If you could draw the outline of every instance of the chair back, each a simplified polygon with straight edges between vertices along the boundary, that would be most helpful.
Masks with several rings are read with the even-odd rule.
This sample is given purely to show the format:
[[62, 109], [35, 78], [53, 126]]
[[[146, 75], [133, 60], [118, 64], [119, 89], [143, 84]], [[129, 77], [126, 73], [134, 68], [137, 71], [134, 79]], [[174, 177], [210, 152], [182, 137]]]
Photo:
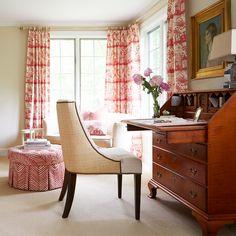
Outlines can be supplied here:
[[108, 158], [101, 154], [91, 138], [81, 118], [74, 101], [57, 101], [57, 112], [59, 131], [60, 135], [64, 161], [66, 169], [71, 172], [78, 173], [104, 173], [120, 173], [120, 161], [115, 161]]

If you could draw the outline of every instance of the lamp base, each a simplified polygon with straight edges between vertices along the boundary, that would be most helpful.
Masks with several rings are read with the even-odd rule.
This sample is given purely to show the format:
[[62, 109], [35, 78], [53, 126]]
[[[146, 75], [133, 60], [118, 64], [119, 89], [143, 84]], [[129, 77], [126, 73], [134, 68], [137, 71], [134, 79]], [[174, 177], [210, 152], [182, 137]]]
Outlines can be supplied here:
[[223, 86], [223, 88], [236, 88], [236, 81], [232, 81], [228, 82], [225, 82]]
[[231, 67], [231, 71], [230, 76], [231, 82], [232, 82], [236, 83], [236, 62], [234, 62]]

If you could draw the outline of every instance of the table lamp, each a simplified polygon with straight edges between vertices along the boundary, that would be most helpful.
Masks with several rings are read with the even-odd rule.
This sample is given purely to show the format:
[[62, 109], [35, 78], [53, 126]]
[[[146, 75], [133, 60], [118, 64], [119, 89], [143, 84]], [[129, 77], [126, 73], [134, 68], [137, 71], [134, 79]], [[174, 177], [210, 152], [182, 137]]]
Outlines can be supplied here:
[[223, 61], [232, 62], [233, 62], [230, 72], [230, 81], [223, 87], [227, 87], [229, 88], [233, 87], [236, 88], [236, 63], [235, 59], [236, 53], [236, 29], [232, 29], [230, 30], [217, 35], [213, 38], [213, 42], [211, 52], [209, 56], [209, 61], [213, 61], [215, 60], [223, 62]]

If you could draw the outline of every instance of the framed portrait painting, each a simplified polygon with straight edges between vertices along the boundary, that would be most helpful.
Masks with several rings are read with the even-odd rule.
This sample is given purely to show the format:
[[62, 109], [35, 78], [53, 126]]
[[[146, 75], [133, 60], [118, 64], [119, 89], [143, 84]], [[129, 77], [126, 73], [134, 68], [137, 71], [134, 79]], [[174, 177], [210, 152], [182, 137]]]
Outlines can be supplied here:
[[223, 76], [224, 72], [225, 63], [216, 61], [212, 62], [208, 60], [209, 55], [211, 51], [211, 48], [214, 36], [230, 29], [230, 0], [222, 0], [201, 11], [191, 18], [192, 22], [192, 79], [201, 79], [206, 78]]

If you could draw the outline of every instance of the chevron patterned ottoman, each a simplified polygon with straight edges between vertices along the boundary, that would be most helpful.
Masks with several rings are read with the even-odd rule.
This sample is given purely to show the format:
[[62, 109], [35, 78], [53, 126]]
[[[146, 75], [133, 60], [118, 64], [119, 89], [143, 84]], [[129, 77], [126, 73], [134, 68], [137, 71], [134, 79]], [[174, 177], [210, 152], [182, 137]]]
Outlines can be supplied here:
[[9, 166], [9, 177], [8, 181], [10, 186], [19, 189], [23, 190], [40, 191], [45, 191], [54, 189], [62, 187], [64, 178], [64, 171], [65, 169], [62, 154], [61, 145], [51, 145], [50, 149], [36, 150], [25, 150], [23, 146], [19, 146], [13, 147], [8, 150]]

